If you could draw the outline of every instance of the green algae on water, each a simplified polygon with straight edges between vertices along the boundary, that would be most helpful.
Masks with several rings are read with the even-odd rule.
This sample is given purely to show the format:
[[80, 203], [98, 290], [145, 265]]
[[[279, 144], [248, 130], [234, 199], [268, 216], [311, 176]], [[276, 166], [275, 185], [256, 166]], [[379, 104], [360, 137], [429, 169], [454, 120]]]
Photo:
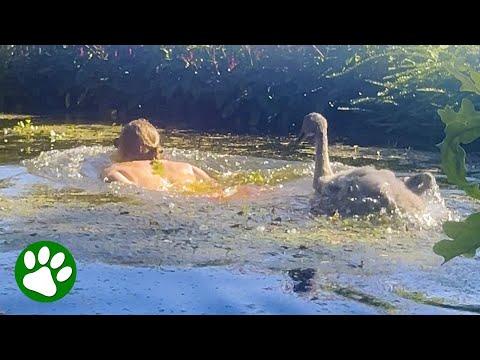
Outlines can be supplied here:
[[362, 292], [358, 290], [348, 287], [343, 287], [338, 285], [330, 284], [328, 285], [323, 285], [322, 289], [336, 293], [338, 295], [360, 302], [367, 305], [382, 309], [389, 312], [394, 312], [396, 309], [396, 307], [390, 303], [368, 294]]
[[474, 305], [454, 304], [448, 303], [445, 299], [438, 297], [430, 297], [423, 293], [418, 291], [409, 291], [405, 289], [401, 288], [396, 288], [394, 291], [395, 294], [405, 299], [413, 301], [421, 304], [450, 309], [455, 310], [477, 313], [480, 313], [480, 305]]

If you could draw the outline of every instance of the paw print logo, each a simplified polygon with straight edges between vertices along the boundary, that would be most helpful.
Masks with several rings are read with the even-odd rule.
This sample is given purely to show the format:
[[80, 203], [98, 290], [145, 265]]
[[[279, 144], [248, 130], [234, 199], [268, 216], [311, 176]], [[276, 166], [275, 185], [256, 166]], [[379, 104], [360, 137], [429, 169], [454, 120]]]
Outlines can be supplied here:
[[49, 241], [40, 241], [30, 245], [22, 251], [17, 260], [15, 268], [15, 278], [20, 289], [25, 295], [34, 300], [42, 302], [52, 302], [63, 298], [72, 288], [76, 279], [76, 266], [74, 258], [68, 250], [63, 246], [57, 243]]

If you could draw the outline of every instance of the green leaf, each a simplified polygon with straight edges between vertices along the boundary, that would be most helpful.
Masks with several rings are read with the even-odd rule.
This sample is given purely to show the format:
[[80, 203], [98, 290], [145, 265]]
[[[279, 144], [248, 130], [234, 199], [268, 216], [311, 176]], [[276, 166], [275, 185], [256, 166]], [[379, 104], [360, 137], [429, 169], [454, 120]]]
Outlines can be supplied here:
[[455, 184], [464, 190], [469, 195], [480, 200], [480, 190], [478, 184], [471, 184], [466, 181], [466, 172], [465, 161], [466, 153], [460, 144], [468, 144], [474, 141], [480, 137], [480, 112], [476, 111], [472, 102], [467, 99], [463, 99], [460, 109], [457, 113], [452, 108], [448, 107], [437, 111], [440, 117], [445, 126], [445, 138], [439, 146], [441, 151], [442, 168], [447, 176], [449, 182]]
[[475, 255], [477, 249], [480, 248], [480, 213], [471, 214], [465, 221], [456, 222], [450, 221], [444, 223], [443, 228], [447, 236], [448, 236], [454, 240], [443, 240], [435, 244], [433, 248], [434, 252], [444, 258], [444, 263], [460, 255], [473, 256]]
[[447, 70], [458, 80], [462, 83], [459, 91], [472, 92], [480, 95], [480, 73], [468, 67], [464, 66], [460, 67], [460, 71], [451, 66], [447, 66]]

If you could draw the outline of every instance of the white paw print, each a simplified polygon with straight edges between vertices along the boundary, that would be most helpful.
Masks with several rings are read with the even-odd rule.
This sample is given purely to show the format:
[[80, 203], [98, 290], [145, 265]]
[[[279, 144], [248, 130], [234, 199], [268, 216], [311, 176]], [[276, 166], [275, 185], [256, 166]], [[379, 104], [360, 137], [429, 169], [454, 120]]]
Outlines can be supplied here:
[[50, 249], [46, 246], [44, 246], [39, 250], [37, 259], [32, 251], [27, 251], [24, 256], [24, 263], [26, 268], [30, 270], [34, 268], [37, 260], [42, 267], [35, 271], [26, 275], [23, 279], [23, 285], [28, 289], [48, 297], [54, 296], [57, 292], [57, 287], [56, 282], [62, 282], [68, 280], [71, 276], [73, 271], [70, 266], [65, 266], [59, 270], [56, 276], [56, 281], [55, 280], [52, 275], [51, 269], [57, 269], [61, 267], [65, 260], [65, 253], [59, 252], [52, 257], [50, 263], [47, 264], [50, 258]]

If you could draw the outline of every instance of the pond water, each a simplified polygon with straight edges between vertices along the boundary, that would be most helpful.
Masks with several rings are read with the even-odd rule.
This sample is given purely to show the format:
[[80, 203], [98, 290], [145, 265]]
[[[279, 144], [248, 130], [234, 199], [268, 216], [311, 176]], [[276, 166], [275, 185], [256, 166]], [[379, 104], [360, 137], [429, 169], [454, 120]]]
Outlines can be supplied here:
[[[237, 292], [249, 294], [248, 301], [204, 307], [191, 303], [188, 307], [172, 294], [162, 308], [174, 312], [201, 313], [248, 313], [248, 305], [258, 303], [262, 313], [425, 313], [480, 312], [480, 280], [474, 274], [480, 270], [479, 258], [457, 258], [441, 267], [442, 259], [433, 253], [432, 245], [443, 238], [441, 223], [446, 219], [461, 219], [480, 207], [457, 190], [447, 185], [439, 170], [439, 154], [402, 149], [366, 148], [337, 144], [331, 146], [334, 171], [349, 166], [372, 165], [393, 170], [400, 176], [427, 170], [435, 174], [441, 190], [431, 198], [426, 213], [416, 218], [378, 216], [367, 219], [340, 219], [336, 217], [314, 217], [309, 212], [309, 202], [313, 195], [313, 148], [306, 144], [296, 147], [288, 145], [292, 139], [193, 133], [186, 131], [162, 130], [167, 159], [190, 162], [202, 168], [226, 186], [242, 183], [265, 184], [269, 190], [254, 199], [240, 201], [220, 202], [198, 195], [172, 194], [147, 191], [118, 184], [105, 184], [99, 177], [99, 171], [109, 163], [113, 150], [112, 141], [119, 134], [120, 126], [109, 124], [90, 125], [81, 119], [33, 118], [31, 122], [17, 123], [26, 117], [11, 117], [0, 122], [0, 260], [7, 273], [13, 266], [14, 257], [26, 244], [43, 239], [50, 239], [64, 244], [73, 252], [84, 274], [96, 274], [97, 278], [85, 275], [82, 285], [83, 294], [91, 287], [91, 300], [73, 296], [69, 303], [89, 301], [104, 304], [109, 295], [99, 289], [99, 272], [111, 279], [127, 278], [139, 268], [147, 282], [154, 278], [165, 279], [154, 285], [134, 288], [149, 299], [138, 312], [156, 313], [155, 296], [149, 297], [152, 286], [172, 288], [176, 276], [165, 275], [164, 268], [173, 269], [180, 278], [187, 272], [192, 284], [209, 274], [218, 290], [190, 296], [209, 296], [212, 304], [232, 291], [231, 283], [238, 282]], [[16, 288], [0, 293], [0, 310], [9, 313], [38, 313], [38, 308], [19, 308]], [[276, 288], [271, 296], [282, 300], [270, 308], [258, 288]], [[135, 306], [123, 300], [108, 312], [135, 313]], [[48, 308], [54, 313], [69, 313], [69, 307], [64, 303], [57, 308]], [[288, 285], [274, 287], [280, 281]]]

